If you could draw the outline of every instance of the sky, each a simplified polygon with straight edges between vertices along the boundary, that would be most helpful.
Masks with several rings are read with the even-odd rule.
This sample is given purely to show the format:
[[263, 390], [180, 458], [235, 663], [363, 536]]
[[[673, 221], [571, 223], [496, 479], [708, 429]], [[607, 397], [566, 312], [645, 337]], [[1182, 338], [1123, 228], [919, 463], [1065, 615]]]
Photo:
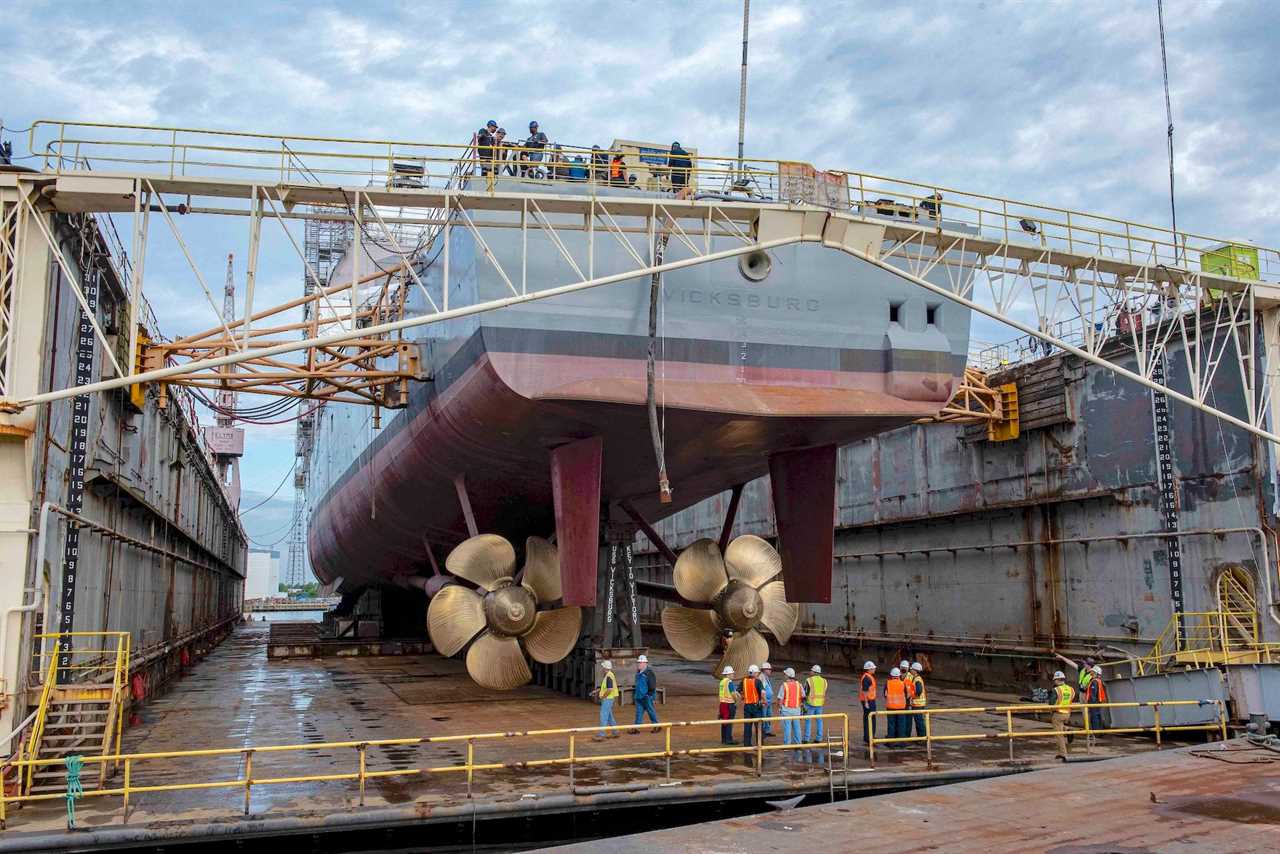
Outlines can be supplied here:
[[[0, 31], [0, 119], [19, 156], [26, 153], [26, 127], [41, 118], [461, 143], [489, 117], [521, 131], [534, 118], [555, 142], [607, 145], [614, 138], [681, 141], [711, 154], [736, 150], [742, 7], [736, 0], [547, 3], [511, 2], [213, 3], [41, 3], [8, 4]], [[1170, 217], [1165, 110], [1155, 0], [836, 2], [806, 3], [760, 0], [752, 2], [746, 154], [904, 178], [1167, 225]], [[1270, 0], [1167, 0], [1165, 16], [1174, 125], [1178, 226], [1268, 246], [1280, 246], [1280, 75], [1273, 59], [1280, 40], [1280, 4]], [[257, 545], [284, 549], [291, 503], [292, 425], [250, 429], [244, 466], [245, 500], [246, 528]], [[158, 243], [148, 262], [147, 295], [170, 336], [208, 326], [212, 313], [171, 245], [166, 257]], [[300, 292], [301, 267], [279, 230], [264, 235], [257, 303], [284, 302]], [[244, 223], [229, 217], [191, 237], [193, 255], [215, 292], [223, 281], [227, 253], [247, 251]]]

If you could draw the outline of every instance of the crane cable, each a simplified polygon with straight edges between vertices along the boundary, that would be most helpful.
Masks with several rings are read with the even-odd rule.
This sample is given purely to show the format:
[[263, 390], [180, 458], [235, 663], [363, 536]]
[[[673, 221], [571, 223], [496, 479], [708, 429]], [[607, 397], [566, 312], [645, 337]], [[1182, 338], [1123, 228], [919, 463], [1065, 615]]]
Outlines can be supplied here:
[[1172, 116], [1165, 31], [1163, 11], [1163, 0], [1156, 0], [1163, 76], [1163, 84], [1167, 123], [1167, 143], [1168, 153], [1170, 202], [1172, 222], [1172, 229], [1175, 234], [1175, 261], [1177, 260], [1179, 248], [1176, 237], [1177, 229], [1175, 195], [1174, 142], [1174, 126]]

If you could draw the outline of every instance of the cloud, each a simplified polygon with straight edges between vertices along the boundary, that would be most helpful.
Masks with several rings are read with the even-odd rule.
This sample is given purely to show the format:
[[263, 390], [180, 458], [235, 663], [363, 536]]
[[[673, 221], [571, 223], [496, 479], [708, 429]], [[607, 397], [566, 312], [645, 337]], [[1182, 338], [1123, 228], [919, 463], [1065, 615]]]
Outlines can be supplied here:
[[[141, 2], [127, 9], [71, 0], [58, 4], [10, 3], [0, 38], [5, 67], [4, 124], [20, 128], [44, 116], [284, 133], [461, 143], [490, 116], [519, 136], [532, 117], [556, 140], [590, 146], [622, 138], [683, 141], [705, 153], [730, 154], [736, 150], [741, 27], [739, 3], [583, 2], [571, 7], [489, 1], [429, 4], [312, 2], [302, 9], [284, 4]], [[1165, 224], [1169, 220], [1164, 103], [1156, 14], [1149, 0], [922, 2], [903, 4], [848, 0], [823, 4], [769, 2], [752, 8], [746, 153], [905, 178]], [[1274, 44], [1280, 29], [1280, 4], [1258, 0], [1166, 3], [1166, 31], [1174, 114], [1179, 226], [1280, 246], [1280, 106], [1275, 100]], [[211, 325], [209, 314], [188, 270], [158, 250], [148, 260], [149, 296], [171, 335]], [[300, 286], [301, 268], [280, 235], [264, 235], [257, 300], [287, 300]], [[248, 240], [243, 221], [230, 217], [191, 246], [211, 288], [220, 289], [226, 252], [235, 252], [240, 271]], [[246, 483], [268, 492], [292, 460], [286, 428], [261, 434], [271, 466], [248, 466]]]

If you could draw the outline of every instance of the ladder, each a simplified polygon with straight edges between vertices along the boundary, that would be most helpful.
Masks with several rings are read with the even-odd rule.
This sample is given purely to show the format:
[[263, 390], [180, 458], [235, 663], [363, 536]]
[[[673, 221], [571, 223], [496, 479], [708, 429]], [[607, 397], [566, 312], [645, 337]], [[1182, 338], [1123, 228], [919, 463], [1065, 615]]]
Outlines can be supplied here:
[[[67, 632], [36, 635], [38, 665], [36, 669], [40, 694], [30, 735], [19, 757], [28, 760], [64, 760], [70, 756], [110, 756], [119, 753], [124, 711], [128, 700], [127, 692], [132, 636], [127, 632]], [[27, 766], [20, 785], [24, 794], [54, 793], [66, 790], [65, 763], [51, 762], [47, 764]], [[98, 768], [96, 788], [101, 788], [114, 768], [112, 763], [100, 762]], [[86, 791], [95, 787], [91, 779], [83, 781]]]

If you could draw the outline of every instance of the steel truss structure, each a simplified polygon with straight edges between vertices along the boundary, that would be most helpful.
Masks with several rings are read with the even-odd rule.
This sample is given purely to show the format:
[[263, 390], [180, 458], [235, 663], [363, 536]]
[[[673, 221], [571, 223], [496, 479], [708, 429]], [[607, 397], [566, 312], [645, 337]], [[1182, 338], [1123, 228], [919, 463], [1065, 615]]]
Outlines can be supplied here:
[[[689, 187], [675, 194], [600, 192], [589, 181], [571, 195], [537, 177], [468, 176], [472, 166], [455, 146], [417, 157], [413, 181], [402, 180], [406, 143], [387, 142], [383, 154], [359, 154], [374, 166], [358, 171], [341, 147], [374, 146], [370, 141], [316, 140], [300, 150], [297, 139], [191, 131], [221, 140], [215, 145], [179, 141], [179, 129], [164, 129], [164, 141], [71, 139], [68, 123], [58, 123], [43, 173], [2, 176], [6, 203], [0, 221], [0, 283], [10, 283], [5, 295], [44, 283], [23, 281], [15, 247], [30, 240], [52, 243], [48, 214], [106, 211], [133, 214], [132, 298], [136, 333], [151, 211], [159, 212], [190, 263], [191, 257], [172, 214], [178, 204], [188, 219], [236, 214], [248, 220], [248, 278], [242, 319], [151, 347], [144, 368], [116, 366], [116, 377], [81, 387], [20, 396], [5, 389], [4, 406], [17, 409], [77, 394], [157, 381], [392, 407], [402, 405], [417, 368], [413, 348], [399, 337], [405, 329], [794, 244], [815, 243], [850, 254], [946, 299], [1276, 443], [1280, 435], [1271, 425], [1280, 367], [1280, 252], [1252, 247], [1252, 267], [1220, 262], [1236, 243], [1076, 212], [852, 172], [826, 173], [780, 161], [752, 161], [742, 168], [754, 178], [745, 192], [722, 193], [723, 174], [738, 174], [735, 159], [696, 158]], [[278, 221], [315, 283], [311, 295], [264, 310], [253, 305], [253, 285], [263, 220]], [[348, 282], [321, 282], [287, 225], [308, 219], [351, 226], [356, 262]], [[450, 233], [463, 228], [509, 292], [498, 298], [462, 305], [451, 304]], [[531, 231], [558, 254], [572, 275], [564, 282], [531, 282], [527, 274]], [[422, 281], [417, 253], [399, 244], [397, 228], [422, 228], [444, 286], [433, 294]], [[360, 271], [360, 243], [376, 233], [402, 259], [387, 270]], [[519, 267], [496, 258], [485, 237], [495, 229], [516, 229], [522, 234]], [[601, 275], [594, 264], [600, 240], [621, 246], [633, 269]], [[1223, 368], [1237, 373], [1243, 397], [1236, 416], [1213, 384]], [[121, 154], [104, 159], [124, 172], [89, 171], [82, 150], [92, 144]], [[1175, 388], [1160, 372], [1166, 358], [1181, 359], [1185, 384]], [[312, 308], [304, 322], [272, 323], [272, 316], [304, 304]], [[420, 294], [428, 310], [405, 316], [408, 294]], [[194, 279], [217, 312], [200, 269], [191, 262]], [[667, 237], [668, 249], [660, 261], [653, 256], [656, 235]], [[264, 151], [278, 154], [279, 164], [263, 166]], [[164, 157], [144, 156], [137, 149], [162, 149]], [[343, 170], [325, 167], [342, 156]], [[301, 352], [302, 362], [278, 357]], [[297, 183], [305, 159], [307, 182]]]

